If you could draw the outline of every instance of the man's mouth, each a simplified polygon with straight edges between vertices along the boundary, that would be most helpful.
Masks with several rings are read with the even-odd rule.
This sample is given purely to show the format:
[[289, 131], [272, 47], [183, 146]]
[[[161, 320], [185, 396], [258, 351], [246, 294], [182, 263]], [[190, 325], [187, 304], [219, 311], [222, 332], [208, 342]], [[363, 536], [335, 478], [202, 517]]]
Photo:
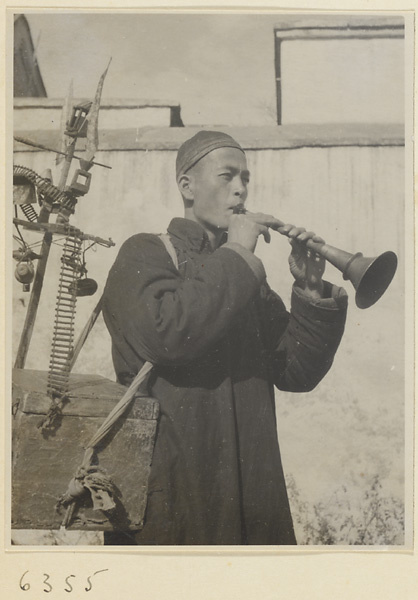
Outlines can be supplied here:
[[244, 214], [247, 212], [243, 203], [239, 203], [233, 207], [232, 208], [233, 213], [236, 214]]

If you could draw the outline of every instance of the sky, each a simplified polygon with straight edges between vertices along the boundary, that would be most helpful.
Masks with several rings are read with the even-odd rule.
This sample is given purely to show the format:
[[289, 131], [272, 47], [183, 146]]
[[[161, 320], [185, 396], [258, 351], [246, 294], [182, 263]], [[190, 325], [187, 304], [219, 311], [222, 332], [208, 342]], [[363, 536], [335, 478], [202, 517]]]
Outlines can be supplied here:
[[[103, 99], [162, 100], [181, 105], [181, 115], [185, 125], [240, 126], [277, 124], [276, 101], [274, 27], [290, 15], [282, 12], [233, 13], [192, 13], [84, 12], [44, 12], [26, 12], [46, 90], [49, 98], [64, 98], [73, 79], [75, 97], [92, 98], [100, 75], [112, 59], [103, 90]], [[283, 103], [282, 123], [333, 123], [355, 122], [378, 123], [403, 121], [404, 44], [402, 39], [375, 39], [371, 40], [312, 40], [284, 42], [281, 48], [281, 59]]]
[[111, 57], [112, 61], [103, 90], [103, 98], [148, 99], [167, 100], [181, 104], [181, 114], [185, 124], [275, 125], [274, 26], [279, 19], [277, 14], [203, 14], [122, 14], [50, 13], [26, 13], [37, 52], [37, 56], [48, 97], [64, 97], [72, 78], [75, 97], [90, 97], [94, 95], [96, 84]]

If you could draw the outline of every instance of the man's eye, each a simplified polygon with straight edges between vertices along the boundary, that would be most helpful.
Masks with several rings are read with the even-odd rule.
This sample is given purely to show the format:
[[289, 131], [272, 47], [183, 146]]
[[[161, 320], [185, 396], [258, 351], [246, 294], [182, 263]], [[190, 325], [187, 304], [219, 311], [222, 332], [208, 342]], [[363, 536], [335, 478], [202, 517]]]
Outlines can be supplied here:
[[232, 175], [233, 174], [225, 172], [227, 173], [221, 173], [220, 176], [228, 180], [231, 180], [232, 179]]

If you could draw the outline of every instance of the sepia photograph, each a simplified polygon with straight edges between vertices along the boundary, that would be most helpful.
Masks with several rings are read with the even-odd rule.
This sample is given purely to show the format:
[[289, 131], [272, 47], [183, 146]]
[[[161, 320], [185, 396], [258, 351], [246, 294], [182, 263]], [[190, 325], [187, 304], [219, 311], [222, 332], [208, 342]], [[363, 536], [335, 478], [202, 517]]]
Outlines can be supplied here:
[[7, 16], [12, 84], [9, 90], [10, 188], [7, 199], [10, 391], [10, 423], [9, 549], [51, 547], [156, 549], [353, 550], [412, 550], [413, 420], [413, 242], [412, 145], [412, 68], [407, 56], [413, 33], [411, 16], [401, 12], [161, 11], [15, 10]]

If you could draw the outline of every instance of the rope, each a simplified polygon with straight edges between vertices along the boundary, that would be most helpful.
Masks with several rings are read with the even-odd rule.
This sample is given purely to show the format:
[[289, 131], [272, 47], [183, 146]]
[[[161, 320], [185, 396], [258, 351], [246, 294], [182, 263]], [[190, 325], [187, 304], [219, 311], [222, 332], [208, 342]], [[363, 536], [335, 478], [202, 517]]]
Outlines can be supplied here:
[[71, 521], [77, 500], [87, 492], [89, 492], [93, 501], [93, 509], [111, 512], [116, 508], [114, 500], [115, 488], [112, 481], [101, 467], [91, 465], [95, 450], [110, 431], [114, 425], [125, 413], [129, 407], [138, 389], [154, 366], [147, 360], [122, 397], [89, 442], [85, 451], [83, 462], [70, 482], [67, 491], [59, 498], [56, 508], [67, 507], [63, 523], [63, 527], [67, 528]]

